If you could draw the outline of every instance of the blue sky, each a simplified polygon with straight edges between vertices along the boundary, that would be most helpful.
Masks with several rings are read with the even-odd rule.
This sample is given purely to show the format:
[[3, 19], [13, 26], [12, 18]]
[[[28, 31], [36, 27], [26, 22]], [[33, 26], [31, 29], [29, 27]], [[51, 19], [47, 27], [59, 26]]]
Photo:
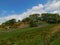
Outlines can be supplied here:
[[[32, 7], [37, 5], [40, 4], [46, 4], [48, 0], [0, 0], [0, 16], [6, 16], [6, 15], [14, 13], [19, 14], [26, 11], [28, 9], [32, 8]], [[3, 13], [5, 14], [2, 14]]]
[[48, 13], [56, 13], [60, 14], [60, 0], [0, 0], [0, 24], [1, 24], [6, 21], [14, 18], [14, 19], [19, 20], [21, 20], [27, 17], [32, 14], [39, 13], [37, 14]]

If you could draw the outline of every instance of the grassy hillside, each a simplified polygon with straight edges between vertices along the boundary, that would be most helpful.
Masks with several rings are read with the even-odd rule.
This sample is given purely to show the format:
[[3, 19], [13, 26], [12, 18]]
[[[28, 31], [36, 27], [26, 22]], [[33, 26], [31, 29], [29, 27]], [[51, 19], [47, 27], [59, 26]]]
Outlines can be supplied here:
[[29, 28], [31, 27], [27, 28], [19, 29], [15, 29], [14, 31], [6, 32], [7, 31], [3, 32], [0, 31], [0, 45], [60, 45], [59, 41], [60, 43], [60, 31], [59, 33], [60, 29], [60, 25], [59, 27], [60, 24], [52, 24], [50, 25], [41, 27], [37, 27]]

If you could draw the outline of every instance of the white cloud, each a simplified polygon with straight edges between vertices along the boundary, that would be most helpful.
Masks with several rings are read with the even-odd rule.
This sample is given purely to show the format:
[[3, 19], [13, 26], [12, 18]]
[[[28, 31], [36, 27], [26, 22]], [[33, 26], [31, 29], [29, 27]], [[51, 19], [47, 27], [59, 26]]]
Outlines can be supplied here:
[[52, 13], [59, 13], [60, 15], [60, 10], [56, 10]]
[[[8, 16], [2, 17], [0, 17], [0, 25], [3, 21], [4, 22], [10, 19], [14, 18], [18, 20], [18, 19], [22, 20], [22, 19], [27, 17], [31, 14], [38, 13], [38, 14], [45, 13], [49, 13], [47, 12], [54, 13], [59, 13], [60, 15], [60, 8], [59, 10], [60, 6], [60, 0], [50, 0], [52, 1], [49, 0], [49, 2], [43, 5], [44, 4], [38, 4], [37, 6], [33, 6], [31, 9], [27, 9], [27, 11], [22, 13], [23, 14], [13, 14]], [[14, 12], [16, 11], [11, 11]]]
[[56, 1], [58, 2], [54, 2], [48, 5], [47, 4], [46, 10], [49, 10], [47, 11], [51, 10], [51, 11], [55, 10], [59, 10], [60, 8], [60, 1]]
[[37, 6], [32, 7], [32, 10], [36, 10], [43, 9], [44, 6], [41, 4], [40, 4]]

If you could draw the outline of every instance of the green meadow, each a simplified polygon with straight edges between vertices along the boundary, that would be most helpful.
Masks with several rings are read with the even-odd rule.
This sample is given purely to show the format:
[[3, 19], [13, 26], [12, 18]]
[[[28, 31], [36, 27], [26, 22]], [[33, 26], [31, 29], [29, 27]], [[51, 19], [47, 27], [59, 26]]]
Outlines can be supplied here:
[[[51, 24], [51, 25], [43, 26], [43, 27], [40, 26], [40, 27], [33, 27], [31, 28], [31, 27], [28, 27], [28, 28], [16, 29], [14, 31], [10, 31], [10, 32], [2, 32], [0, 31], [0, 45], [60, 45], [60, 36], [59, 33], [57, 33], [57, 32], [60, 32], [58, 31], [59, 29], [57, 28], [57, 32], [56, 32], [52, 34], [53, 36], [52, 36], [49, 33], [52, 32], [52, 29], [55, 29], [56, 25], [58, 28], [59, 24]], [[47, 38], [48, 37], [48, 35], [50, 35], [50, 38]], [[54, 31], [55, 31], [55, 30]]]

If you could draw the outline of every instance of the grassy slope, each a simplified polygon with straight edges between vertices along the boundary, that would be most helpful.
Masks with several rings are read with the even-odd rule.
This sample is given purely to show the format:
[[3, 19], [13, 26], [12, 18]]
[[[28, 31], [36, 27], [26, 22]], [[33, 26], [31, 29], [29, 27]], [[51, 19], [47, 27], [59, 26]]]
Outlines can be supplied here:
[[[50, 31], [54, 26], [57, 26], [55, 25], [48, 25], [50, 26], [42, 27], [36, 27], [30, 28], [18, 29], [17, 31], [9, 32], [3, 32], [5, 33], [1, 32], [0, 33], [0, 45], [45, 45], [46, 39], [45, 38]], [[59, 44], [60, 38], [58, 37], [57, 37], [52, 41], [49, 43], [52, 45], [59, 45], [60, 43]]]

